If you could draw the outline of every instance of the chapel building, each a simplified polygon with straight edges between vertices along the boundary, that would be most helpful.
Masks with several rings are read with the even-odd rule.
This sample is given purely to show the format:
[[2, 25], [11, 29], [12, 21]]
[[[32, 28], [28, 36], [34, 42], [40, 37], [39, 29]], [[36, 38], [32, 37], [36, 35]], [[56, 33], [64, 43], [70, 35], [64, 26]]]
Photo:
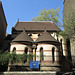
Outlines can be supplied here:
[[[21, 54], [25, 53], [28, 54], [32, 54], [36, 56], [34, 57], [33, 57], [32, 61], [39, 61], [40, 70], [43, 71], [43, 70], [50, 71], [48, 70], [55, 71], [66, 70], [70, 70], [70, 67], [68, 57], [68, 51], [66, 41], [64, 37], [60, 35], [57, 34], [61, 31], [60, 28], [59, 28], [51, 21], [37, 21], [25, 22], [21, 22], [17, 21], [17, 22], [13, 28], [12, 29], [12, 34], [11, 36], [12, 40], [10, 44], [10, 53], [15, 52], [17, 54]], [[29, 62], [31, 61], [27, 59], [27, 60], [23, 65], [29, 66], [28, 62]]]

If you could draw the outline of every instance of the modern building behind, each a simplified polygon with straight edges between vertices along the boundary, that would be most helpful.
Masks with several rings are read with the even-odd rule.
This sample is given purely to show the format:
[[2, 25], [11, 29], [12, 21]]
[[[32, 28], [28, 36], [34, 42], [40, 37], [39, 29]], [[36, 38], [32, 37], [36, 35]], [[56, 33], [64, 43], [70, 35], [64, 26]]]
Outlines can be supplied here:
[[1, 46], [6, 35], [6, 31], [7, 25], [6, 19], [4, 13], [1, 1], [0, 4], [0, 49], [1, 47]]
[[[75, 0], [64, 0], [64, 4], [63, 15], [63, 23], [64, 25], [66, 21], [64, 22], [65, 17], [66, 19], [69, 18], [70, 14], [72, 14], [75, 10]], [[72, 58], [71, 62], [73, 67], [75, 66], [75, 41], [71, 41], [74, 39], [70, 39], [70, 45], [69, 49], [71, 50], [71, 58]], [[67, 24], [67, 23], [66, 22], [66, 24]], [[69, 43], [69, 42], [68, 41], [68, 43]], [[69, 50], [69, 52], [70, 52], [70, 51]]]

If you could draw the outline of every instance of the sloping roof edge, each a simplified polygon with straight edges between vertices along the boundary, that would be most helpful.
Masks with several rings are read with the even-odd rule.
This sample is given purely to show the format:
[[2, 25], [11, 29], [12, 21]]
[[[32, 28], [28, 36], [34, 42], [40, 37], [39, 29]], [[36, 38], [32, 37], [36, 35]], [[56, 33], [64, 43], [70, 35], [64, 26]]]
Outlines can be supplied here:
[[33, 42], [33, 40], [29, 37], [27, 33], [23, 31], [23, 32], [20, 33], [16, 38], [11, 41], [14, 42], [24, 42], [22, 41], [27, 42]]
[[38, 42], [53, 42], [51, 41], [55, 42], [53, 41], [57, 42], [57, 40], [53, 37], [46, 31], [44, 31], [42, 35], [35, 41]]

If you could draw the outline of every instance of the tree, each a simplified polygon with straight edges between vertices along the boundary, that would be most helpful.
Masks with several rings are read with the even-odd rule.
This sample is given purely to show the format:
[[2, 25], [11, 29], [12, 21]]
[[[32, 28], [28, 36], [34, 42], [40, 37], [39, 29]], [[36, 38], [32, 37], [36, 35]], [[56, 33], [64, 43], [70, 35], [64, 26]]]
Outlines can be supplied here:
[[45, 9], [41, 10], [39, 14], [38, 15], [40, 16], [34, 17], [30, 20], [32, 21], [51, 21], [57, 25], [59, 25], [60, 24], [58, 20], [59, 18], [59, 8], [55, 9], [51, 9], [47, 10]]
[[7, 65], [9, 60], [9, 53], [3, 53], [1, 50], [0, 53], [0, 65]]
[[[22, 54], [18, 54], [6, 52], [2, 52], [0, 49], [0, 73], [2, 71], [6, 71], [8, 67], [9, 62], [14, 63], [14, 64], [17, 63], [25, 61], [27, 58], [31, 60], [32, 60], [33, 56], [32, 54], [24, 54], [26, 53]], [[11, 65], [12, 65], [12, 64], [11, 63]]]
[[75, 16], [75, 12], [71, 12], [73, 13], [69, 14], [67, 18], [63, 18], [64, 26], [63, 24], [64, 30], [64, 32], [62, 34], [66, 36], [66, 37], [70, 39], [74, 38], [73, 40], [75, 40]]

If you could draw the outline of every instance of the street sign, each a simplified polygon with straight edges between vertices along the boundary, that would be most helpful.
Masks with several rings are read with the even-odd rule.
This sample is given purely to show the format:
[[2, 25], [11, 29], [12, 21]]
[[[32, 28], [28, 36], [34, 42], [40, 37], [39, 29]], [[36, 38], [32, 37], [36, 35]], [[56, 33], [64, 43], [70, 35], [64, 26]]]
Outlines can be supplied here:
[[39, 61], [30, 61], [30, 68], [35, 69], [39, 69]]

